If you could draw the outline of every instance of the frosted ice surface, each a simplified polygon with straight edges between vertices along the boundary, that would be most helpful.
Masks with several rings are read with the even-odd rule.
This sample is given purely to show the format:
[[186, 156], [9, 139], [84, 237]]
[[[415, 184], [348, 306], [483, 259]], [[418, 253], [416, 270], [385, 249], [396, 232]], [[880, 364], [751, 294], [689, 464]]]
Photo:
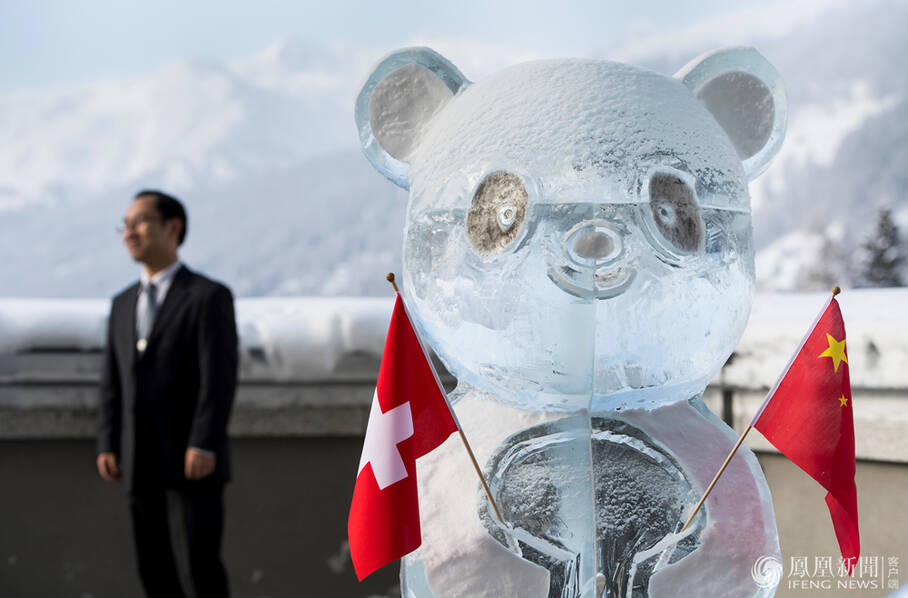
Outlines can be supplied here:
[[[523, 430], [503, 443], [488, 464], [492, 486], [510, 528], [497, 522], [486, 507], [482, 513], [484, 523], [496, 539], [508, 546], [512, 535], [522, 556], [549, 568], [552, 573], [549, 596], [578, 595], [583, 540], [589, 540], [586, 530], [595, 529], [593, 550], [596, 570], [604, 576], [604, 587], [609, 595], [620, 595], [631, 589], [644, 593], [656, 565], [674, 562], [698, 546], [698, 533], [702, 526], [702, 515], [682, 537], [675, 534], [684, 513], [698, 498], [673, 458], [649, 441], [642, 431], [624, 422], [593, 417], [591, 431], [586, 421], [570, 427], [570, 432], [561, 431], [568, 419]], [[566, 514], [586, 511], [584, 505], [570, 504], [571, 499], [585, 501], [590, 493], [594, 498], [592, 523]], [[592, 480], [587, 469], [581, 466], [587, 460], [571, 454], [571, 450], [588, 451], [591, 446]], [[566, 523], [573, 520], [581, 524], [572, 529]]]
[[[555, 60], [520, 64], [473, 84], [431, 49], [413, 48], [388, 55], [366, 81], [355, 108], [365, 153], [380, 172], [410, 191], [404, 242], [404, 292], [424, 337], [458, 379], [457, 411], [468, 435], [479, 437], [477, 450], [505, 520], [494, 518], [460, 455], [450, 446], [425, 458], [419, 467], [424, 545], [404, 564], [404, 588], [410, 596], [499, 595], [484, 585], [505, 578], [513, 595], [561, 597], [678, 595], [758, 596], [767, 594], [749, 576], [754, 560], [779, 553], [768, 488], [753, 456], [745, 450], [691, 528], [680, 535], [681, 524], [732, 444], [732, 432], [701, 406], [700, 393], [730, 355], [747, 323], [754, 280], [752, 233], [747, 181], [763, 171], [782, 141], [787, 110], [784, 91], [775, 69], [751, 48], [729, 48], [697, 57], [673, 78], [613, 61]], [[730, 514], [728, 504], [747, 505], [749, 515]], [[547, 584], [521, 572], [547, 570]]]

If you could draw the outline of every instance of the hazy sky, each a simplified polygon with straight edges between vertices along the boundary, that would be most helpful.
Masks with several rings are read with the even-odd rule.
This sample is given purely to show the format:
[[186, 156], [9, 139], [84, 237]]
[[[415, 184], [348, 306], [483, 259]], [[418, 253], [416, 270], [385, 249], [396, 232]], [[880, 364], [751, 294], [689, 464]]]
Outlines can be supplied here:
[[534, 51], [546, 55], [584, 55], [616, 38], [627, 38], [640, 30], [673, 28], [746, 6], [770, 4], [768, 0], [724, 0], [678, 1], [574, 0], [544, 3], [525, 1], [404, 2], [399, 0], [357, 3], [347, 0], [323, 2], [261, 0], [255, 3], [236, 0], [205, 1], [149, 0], [46, 0], [42, 1], [0, 0], [0, 90], [42, 87], [145, 72], [180, 59], [222, 60], [250, 55], [280, 38], [295, 38], [320, 43], [342, 40], [391, 50], [417, 37], [460, 37]]

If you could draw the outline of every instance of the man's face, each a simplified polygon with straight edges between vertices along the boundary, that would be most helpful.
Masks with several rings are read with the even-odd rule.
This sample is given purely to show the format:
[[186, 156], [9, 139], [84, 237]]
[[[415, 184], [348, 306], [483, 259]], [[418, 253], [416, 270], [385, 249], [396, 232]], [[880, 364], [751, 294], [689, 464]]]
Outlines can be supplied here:
[[145, 263], [158, 260], [163, 256], [176, 251], [180, 224], [179, 220], [173, 219], [165, 223], [157, 209], [154, 197], [148, 196], [143, 196], [134, 200], [125, 214], [124, 221], [123, 240], [131, 256], [135, 261]]

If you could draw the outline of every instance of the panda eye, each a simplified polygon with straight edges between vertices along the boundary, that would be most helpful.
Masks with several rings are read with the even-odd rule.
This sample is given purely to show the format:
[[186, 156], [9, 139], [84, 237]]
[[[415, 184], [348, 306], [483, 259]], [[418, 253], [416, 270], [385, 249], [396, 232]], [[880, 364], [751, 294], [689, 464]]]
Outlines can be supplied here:
[[694, 190], [686, 182], [673, 173], [654, 173], [649, 182], [649, 203], [653, 221], [660, 236], [674, 248], [686, 253], [696, 252], [702, 245], [703, 233], [702, 222]]
[[517, 237], [526, 213], [528, 193], [522, 179], [518, 175], [505, 171], [497, 171], [486, 176], [476, 189], [467, 217], [467, 229], [469, 238], [475, 250], [482, 255], [499, 252], [507, 248]]

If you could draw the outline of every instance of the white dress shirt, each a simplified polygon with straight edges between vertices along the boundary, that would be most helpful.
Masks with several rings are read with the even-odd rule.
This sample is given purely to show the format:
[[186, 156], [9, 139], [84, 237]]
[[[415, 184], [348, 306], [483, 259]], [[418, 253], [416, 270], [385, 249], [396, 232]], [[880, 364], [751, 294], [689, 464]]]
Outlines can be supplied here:
[[140, 276], [140, 285], [138, 299], [136, 307], [136, 322], [138, 323], [141, 313], [144, 313], [147, 309], [148, 298], [144, 290], [149, 283], [154, 284], [156, 289], [155, 296], [157, 309], [159, 309], [163, 303], [176, 273], [183, 264], [177, 259], [173, 264], [151, 276], [149, 276], [146, 270], [142, 269]]

